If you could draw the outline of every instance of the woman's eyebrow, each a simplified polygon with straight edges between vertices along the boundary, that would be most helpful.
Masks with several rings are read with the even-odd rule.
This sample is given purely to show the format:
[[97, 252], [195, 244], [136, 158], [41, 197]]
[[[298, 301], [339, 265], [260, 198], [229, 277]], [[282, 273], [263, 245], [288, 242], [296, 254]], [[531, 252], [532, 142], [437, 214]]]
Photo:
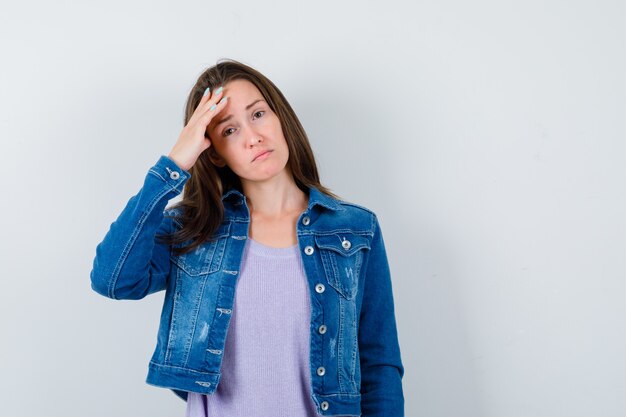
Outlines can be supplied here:
[[[231, 114], [226, 117], [220, 120], [215, 124], [215, 128], [221, 124], [231, 119], [232, 118], [232, 114]], [[257, 103], [265, 100], [261, 99], [258, 99], [251, 103], [252, 104], [247, 105], [245, 109], [248, 110]]]

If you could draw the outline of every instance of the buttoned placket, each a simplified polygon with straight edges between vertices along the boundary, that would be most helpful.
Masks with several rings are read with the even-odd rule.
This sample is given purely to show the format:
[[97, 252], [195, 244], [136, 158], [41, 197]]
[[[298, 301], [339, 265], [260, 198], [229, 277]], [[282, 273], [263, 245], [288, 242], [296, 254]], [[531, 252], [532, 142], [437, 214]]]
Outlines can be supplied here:
[[[320, 282], [315, 285], [315, 291], [320, 294], [324, 293], [325, 287], [323, 283]], [[313, 254], [315, 250], [313, 246], [309, 245], [304, 248], [305, 254], [309, 256]], [[321, 324], [318, 328], [318, 333], [322, 335], [326, 333], [327, 328], [325, 324]], [[317, 368], [317, 375], [321, 377], [325, 375], [325, 369], [322, 365]], [[328, 410], [330, 404], [326, 401], [322, 401], [320, 405], [321, 409], [324, 411]], [[305, 215], [302, 219], [302, 224], [307, 227], [310, 223], [310, 217]]]

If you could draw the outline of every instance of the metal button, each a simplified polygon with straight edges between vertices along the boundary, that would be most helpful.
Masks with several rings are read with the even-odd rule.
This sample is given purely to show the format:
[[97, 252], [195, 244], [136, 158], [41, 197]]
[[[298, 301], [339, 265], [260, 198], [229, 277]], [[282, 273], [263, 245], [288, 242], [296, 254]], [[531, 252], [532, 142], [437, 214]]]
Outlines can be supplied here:
[[319, 376], [323, 376], [325, 373], [325, 369], [324, 367], [320, 367], [317, 369], [317, 373]]
[[177, 171], [172, 171], [170, 174], [170, 178], [174, 180], [175, 180], [179, 179], [180, 175]]
[[343, 248], [347, 250], [350, 249], [351, 245], [350, 241], [345, 239], [344, 239], [342, 243]]
[[314, 248], [311, 246], [306, 246], [305, 248], [305, 252], [307, 255], [311, 255], [314, 251]]
[[309, 225], [310, 221], [310, 218], [307, 216], [305, 216], [304, 218], [303, 216], [302, 223], [305, 225]]
[[321, 409], [325, 411], [328, 410], [329, 406], [329, 403], [327, 401], [323, 401], [321, 404]]
[[325, 287], [322, 283], [318, 283], [317, 285], [316, 283], [315, 289], [317, 293], [323, 293], [325, 291]]
[[318, 329], [319, 333], [321, 334], [325, 334], [327, 330], [327, 326], [325, 325], [320, 325]]

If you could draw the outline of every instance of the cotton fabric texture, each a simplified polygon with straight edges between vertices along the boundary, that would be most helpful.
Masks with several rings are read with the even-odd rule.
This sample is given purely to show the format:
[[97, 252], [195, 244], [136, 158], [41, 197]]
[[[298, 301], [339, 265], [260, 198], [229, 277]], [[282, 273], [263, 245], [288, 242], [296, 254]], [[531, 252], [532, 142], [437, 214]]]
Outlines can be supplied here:
[[241, 271], [236, 286], [235, 301], [227, 335], [222, 367], [222, 377], [214, 394], [208, 395], [189, 392], [186, 417], [268, 417], [319, 417], [310, 393], [309, 335], [310, 310], [308, 289], [298, 246], [276, 248], [268, 246], [249, 238], [245, 246]]

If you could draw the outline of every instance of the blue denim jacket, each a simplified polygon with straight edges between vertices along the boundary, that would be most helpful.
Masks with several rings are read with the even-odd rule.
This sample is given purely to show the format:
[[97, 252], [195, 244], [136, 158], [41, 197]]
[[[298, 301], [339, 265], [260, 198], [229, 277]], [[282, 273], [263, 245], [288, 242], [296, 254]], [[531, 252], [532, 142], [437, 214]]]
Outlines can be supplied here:
[[[213, 242], [206, 242], [190, 253], [174, 256], [169, 247], [156, 241], [154, 235], [168, 233], [181, 226], [176, 219], [166, 218], [165, 214], [176, 215], [178, 208], [166, 209], [168, 201], [180, 193], [191, 174], [163, 155], [147, 173], [142, 189], [130, 199], [97, 248], [90, 277], [92, 290], [111, 299], [139, 299], [165, 289], [165, 294], [155, 350], [148, 367], [146, 383], [170, 389], [186, 402], [188, 391], [213, 394], [218, 386], [225, 341], [233, 306], [237, 279], [249, 226], [249, 212], [245, 196], [237, 190], [229, 190], [222, 197], [225, 208], [224, 219]], [[365, 207], [331, 198], [313, 187], [309, 189], [308, 207], [297, 220], [297, 238], [311, 297], [310, 350], [311, 395], [320, 415], [404, 416], [404, 399], [401, 380], [404, 372], [398, 341], [390, 274], [383, 237], [376, 215]], [[209, 336], [200, 338], [200, 329], [208, 323]]]

